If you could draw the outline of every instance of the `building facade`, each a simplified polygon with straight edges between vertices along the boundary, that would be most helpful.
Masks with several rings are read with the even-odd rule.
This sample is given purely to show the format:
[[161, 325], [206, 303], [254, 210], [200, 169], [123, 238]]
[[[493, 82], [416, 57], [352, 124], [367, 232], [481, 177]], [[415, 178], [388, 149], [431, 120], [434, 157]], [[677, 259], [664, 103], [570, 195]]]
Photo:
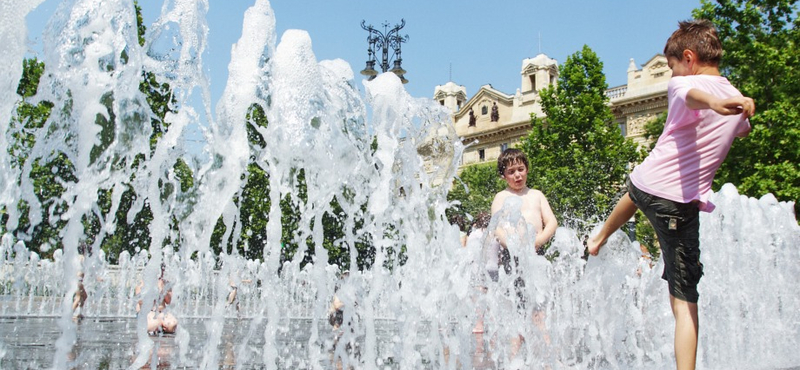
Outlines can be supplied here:
[[[557, 61], [543, 54], [522, 61], [520, 86], [513, 95], [496, 90], [490, 85], [481, 86], [477, 93], [468, 99], [465, 87], [451, 82], [435, 87], [434, 99], [444, 106], [450, 109], [455, 130], [465, 147], [460, 163], [460, 167], [495, 161], [504, 149], [515, 146], [529, 132], [532, 117], [544, 117], [541, 105], [540, 90], [557, 83], [559, 71]], [[661, 113], [667, 110], [667, 85], [671, 72], [663, 55], [657, 54], [638, 69], [633, 59], [629, 63], [627, 74], [627, 84], [606, 90], [611, 109], [624, 135], [640, 144], [644, 144], [644, 125]]]
[[607, 90], [606, 94], [610, 99], [610, 105], [617, 121], [622, 129], [624, 135], [641, 145], [645, 144], [644, 133], [644, 125], [661, 113], [666, 112], [668, 107], [667, 94], [667, 86], [672, 73], [668, 66], [666, 57], [661, 54], [657, 54], [645, 63], [641, 69], [637, 69], [634, 60], [630, 60], [627, 72], [627, 84]]

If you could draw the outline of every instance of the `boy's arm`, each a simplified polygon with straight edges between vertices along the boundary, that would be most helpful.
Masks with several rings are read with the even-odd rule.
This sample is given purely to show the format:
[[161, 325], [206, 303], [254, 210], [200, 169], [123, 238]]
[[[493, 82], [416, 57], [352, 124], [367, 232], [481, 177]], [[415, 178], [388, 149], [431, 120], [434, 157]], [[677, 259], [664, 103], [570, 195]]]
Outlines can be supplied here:
[[746, 97], [734, 97], [726, 99], [722, 99], [698, 89], [694, 88], [688, 91], [686, 98], [686, 104], [689, 109], [697, 110], [704, 109], [711, 109], [722, 115], [726, 115], [743, 114], [744, 118], [751, 117], [755, 112], [755, 105], [753, 99]]
[[491, 210], [490, 210], [492, 217], [502, 208], [502, 203], [503, 199], [502, 198], [501, 193], [497, 193], [493, 199], [491, 206]]
[[334, 295], [332, 305], [331, 307], [333, 311], [341, 309], [344, 307], [344, 303], [339, 299], [337, 295]]
[[545, 196], [542, 194], [540, 203], [542, 215], [543, 229], [536, 237], [535, 242], [535, 247], [538, 253], [541, 248], [553, 237], [558, 226], [556, 218]]
[[[501, 245], [503, 248], [507, 248], [506, 238], [506, 234], [504, 228], [497, 226], [490, 235], [491, 238], [495, 238]], [[494, 198], [491, 207], [491, 214], [493, 218], [502, 208], [503, 202], [505, 198], [501, 194], [503, 193], [497, 193]]]

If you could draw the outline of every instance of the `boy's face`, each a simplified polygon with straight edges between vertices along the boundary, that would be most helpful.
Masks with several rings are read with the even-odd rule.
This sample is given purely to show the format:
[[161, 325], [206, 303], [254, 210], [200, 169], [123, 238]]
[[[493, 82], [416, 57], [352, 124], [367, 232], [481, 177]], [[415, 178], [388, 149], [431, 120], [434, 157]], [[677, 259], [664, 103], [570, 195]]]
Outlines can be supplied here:
[[520, 161], [517, 161], [513, 163], [508, 165], [505, 169], [502, 177], [506, 181], [509, 188], [515, 191], [523, 190], [526, 186], [526, 183], [528, 170], [524, 163]]
[[686, 58], [679, 60], [674, 57], [668, 57], [668, 66], [672, 71], [672, 77], [684, 76], [688, 76], [692, 74], [690, 65]]

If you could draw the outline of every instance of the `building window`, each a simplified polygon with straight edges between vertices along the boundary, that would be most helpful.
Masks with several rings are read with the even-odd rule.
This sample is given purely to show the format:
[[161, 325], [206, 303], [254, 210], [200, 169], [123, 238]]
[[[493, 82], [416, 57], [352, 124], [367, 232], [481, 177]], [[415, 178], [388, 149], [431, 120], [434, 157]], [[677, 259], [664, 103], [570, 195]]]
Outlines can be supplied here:
[[665, 72], [660, 72], [655, 74], [654, 73], [653, 78], [658, 78], [664, 76]]
[[488, 110], [487, 106], [484, 105], [482, 108], [482, 115], [484, 115], [488, 114]]
[[445, 105], [445, 101], [443, 100], [441, 100], [439, 101], [440, 105], [444, 106]]
[[530, 91], [535, 91], [536, 89], [536, 76], [532, 74], [532, 75], [529, 76], [531, 87]]
[[480, 149], [479, 151], [478, 149], [479, 159], [480, 161], [484, 161], [485, 159], [485, 149]]
[[508, 143], [502, 143], [501, 146], [501, 153], [508, 149]]
[[627, 137], [627, 125], [624, 123], [620, 123], [619, 126], [621, 132], [623, 137]]
[[554, 85], [556, 81], [556, 76], [551, 74], [549, 78], [550, 78], [550, 85]]

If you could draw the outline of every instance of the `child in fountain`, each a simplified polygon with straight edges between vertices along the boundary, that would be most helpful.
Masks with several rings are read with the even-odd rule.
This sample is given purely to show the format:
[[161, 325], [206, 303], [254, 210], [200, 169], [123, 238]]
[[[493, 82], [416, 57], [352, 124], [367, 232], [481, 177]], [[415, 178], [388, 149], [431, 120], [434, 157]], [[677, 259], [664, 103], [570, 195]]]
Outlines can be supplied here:
[[588, 253], [595, 256], [608, 238], [635, 213], [637, 207], [643, 211], [656, 230], [665, 265], [662, 278], [668, 281], [670, 302], [675, 320], [675, 354], [678, 369], [695, 369], [698, 332], [697, 285], [703, 273], [699, 248], [699, 211], [710, 212], [715, 208], [709, 201], [711, 186], [715, 173], [727, 154], [735, 138], [747, 136], [750, 130], [748, 118], [755, 113], [754, 101], [744, 96], [720, 74], [718, 67], [722, 54], [722, 47], [713, 23], [706, 20], [679, 22], [679, 28], [669, 37], [664, 50], [672, 75], [668, 88], [669, 111], [664, 129], [654, 148], [645, 160], [632, 171], [627, 182], [628, 191], [620, 200], [598, 233], [587, 240]]
[[[158, 297], [153, 303], [152, 309], [147, 313], [147, 332], [152, 334], [161, 333], [171, 334], [175, 332], [178, 322], [175, 316], [169, 312], [165, 312], [166, 308], [171, 302], [172, 294], [172, 290], [168, 283], [164, 278], [165, 265], [162, 262], [161, 271], [157, 281]], [[144, 285], [143, 279], [135, 289], [135, 294], [139, 296]], [[141, 299], [137, 301], [136, 309], [137, 313], [141, 311], [142, 301]]]
[[78, 266], [77, 278], [78, 278], [76, 291], [73, 295], [73, 301], [72, 308], [74, 320], [80, 320], [83, 316], [83, 308], [88, 296], [83, 283], [84, 281], [84, 266], [86, 249], [87, 249], [85, 244], [81, 243], [78, 247]]
[[73, 319], [76, 320], [80, 320], [83, 316], [82, 311], [88, 295], [86, 291], [83, 283], [84, 277], [84, 272], [80, 270], [77, 274], [78, 278], [77, 289], [73, 296], [73, 305], [72, 303]]
[[[498, 171], [501, 178], [506, 181], [507, 187], [495, 195], [491, 207], [492, 218], [502, 209], [509, 198], [518, 197], [522, 201], [520, 209], [521, 215], [527, 225], [532, 226], [536, 234], [533, 246], [536, 253], [543, 254], [545, 245], [553, 236], [558, 226], [557, 221], [545, 196], [541, 191], [527, 187], [528, 162], [524, 153], [520, 149], [509, 148], [504, 151], [498, 159]], [[505, 228], [499, 228], [495, 230], [495, 235], [503, 247], [507, 248]]]
[[[557, 221], [547, 199], [541, 191], [527, 187], [528, 167], [528, 162], [524, 153], [520, 149], [508, 148], [500, 155], [497, 161], [498, 172], [502, 179], [506, 181], [507, 187], [495, 195], [491, 208], [492, 218], [497, 217], [501, 218], [493, 232], [493, 236], [500, 244], [500, 264], [504, 266], [504, 271], [510, 274], [517, 269], [516, 262], [518, 257], [509, 251], [509, 241], [513, 237], [523, 240], [523, 236], [530, 236], [532, 231], [535, 236], [530, 242], [530, 251], [521, 251], [527, 253], [544, 254], [544, 246], [553, 236], [558, 226]], [[503, 219], [502, 210], [516, 201], [521, 222], [514, 225]], [[519, 300], [518, 305], [523, 309], [525, 304], [523, 290], [526, 284], [518, 270], [514, 285]], [[537, 309], [533, 315], [534, 323], [544, 332], [542, 312]], [[515, 356], [524, 339], [521, 335], [512, 341], [511, 355]], [[512, 259], [516, 264], [512, 268]]]

